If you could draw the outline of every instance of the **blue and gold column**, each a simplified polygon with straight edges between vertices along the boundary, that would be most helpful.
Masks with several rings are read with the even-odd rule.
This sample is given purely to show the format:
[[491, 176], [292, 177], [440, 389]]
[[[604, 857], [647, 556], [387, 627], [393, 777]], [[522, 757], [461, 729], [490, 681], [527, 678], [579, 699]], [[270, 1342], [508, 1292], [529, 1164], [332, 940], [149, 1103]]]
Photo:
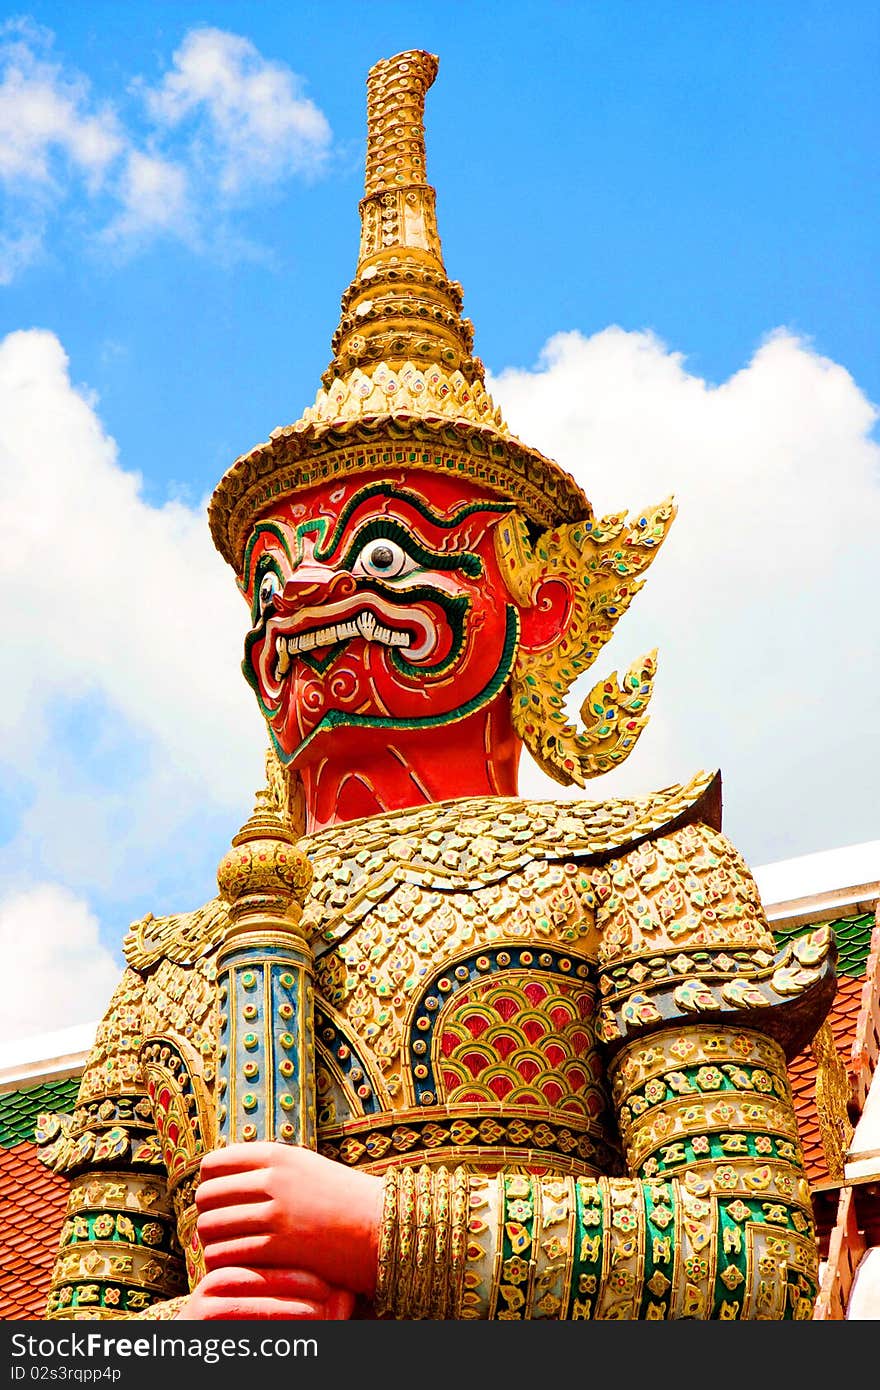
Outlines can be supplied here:
[[230, 926], [216, 957], [221, 1011], [218, 1047], [218, 1144], [272, 1140], [315, 1148], [316, 1126], [313, 966], [310, 945], [300, 927], [302, 907], [312, 879], [312, 869], [284, 820], [259, 800], [253, 814], [233, 840], [218, 869], [218, 885], [229, 906]]

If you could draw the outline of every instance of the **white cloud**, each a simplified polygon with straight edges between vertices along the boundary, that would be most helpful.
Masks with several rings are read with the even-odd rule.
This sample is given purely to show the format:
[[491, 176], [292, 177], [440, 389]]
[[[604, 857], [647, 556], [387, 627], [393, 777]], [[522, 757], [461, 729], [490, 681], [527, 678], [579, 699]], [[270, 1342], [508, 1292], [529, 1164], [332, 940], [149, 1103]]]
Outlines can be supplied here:
[[42, 217], [31, 215], [22, 222], [13, 234], [0, 233], [0, 286], [10, 284], [22, 270], [39, 258], [42, 249], [44, 229]]
[[[686, 360], [652, 335], [612, 327], [589, 338], [573, 332], [551, 338], [534, 370], [506, 369], [490, 384], [515, 433], [574, 473], [599, 513], [638, 509], [673, 492], [680, 512], [640, 594], [593, 670], [579, 681], [570, 705], [573, 710], [594, 680], [658, 645], [659, 665], [652, 719], [627, 765], [588, 787], [587, 796], [634, 794], [687, 778], [695, 769], [722, 767], [726, 827], [748, 858], [770, 860], [875, 838], [876, 787], [880, 768], [880, 650], [875, 613], [877, 539], [880, 534], [880, 450], [869, 436], [878, 414], [846, 370], [785, 330], [772, 334], [743, 369], [716, 386], [687, 371]], [[524, 785], [534, 794], [559, 794], [529, 763]]]
[[249, 798], [261, 781], [265, 734], [256, 704], [238, 669], [248, 614], [227, 567], [211, 545], [204, 508], [191, 509], [175, 501], [153, 508], [142, 498], [139, 478], [120, 467], [115, 444], [103, 431], [94, 403], [72, 387], [64, 351], [54, 334], [29, 330], [0, 341], [0, 620], [5, 637], [0, 653], [0, 763], [21, 809], [15, 834], [0, 856], [6, 880], [58, 875], [80, 891], [99, 891], [121, 900], [171, 884], [190, 890], [194, 878], [209, 897], [225, 820], [232, 833], [251, 808]]
[[220, 190], [229, 195], [256, 181], [273, 182], [294, 173], [314, 173], [322, 167], [330, 142], [330, 126], [321, 111], [302, 91], [303, 80], [287, 66], [264, 58], [249, 39], [213, 27], [191, 29], [173, 56], [173, 66], [158, 87], [143, 91], [148, 109], [158, 126], [175, 127], [193, 117], [196, 126], [191, 148], [196, 157], [215, 166]]
[[0, 955], [4, 970], [3, 1006], [0, 1010], [0, 1043], [44, 1032], [53, 1032], [101, 1016], [121, 971], [113, 954], [99, 943], [98, 921], [85, 903], [64, 887], [51, 883], [41, 883], [21, 892], [10, 893], [0, 900]]
[[[71, 226], [84, 227], [93, 244], [131, 252], [160, 236], [177, 237], [193, 249], [251, 257], [262, 253], [239, 234], [229, 216], [259, 187], [317, 173], [324, 165], [332, 134], [322, 111], [302, 93], [303, 80], [285, 65], [265, 59], [248, 39], [214, 28], [189, 30], [175, 54], [172, 68], [154, 89], [135, 76], [113, 101], [97, 98], [87, 78], [52, 55], [53, 34], [26, 20], [0, 26], [0, 183], [10, 199], [7, 228], [0, 238], [0, 284], [8, 283], [42, 254], [52, 234], [70, 235]], [[82, 217], [61, 219], [60, 210], [78, 200]], [[125, 119], [118, 108], [126, 101], [130, 108]], [[130, 91], [144, 99], [132, 104]]]
[[7, 183], [46, 184], [54, 182], [53, 161], [59, 156], [96, 187], [124, 143], [114, 111], [105, 106], [92, 109], [89, 85], [82, 76], [65, 74], [59, 64], [38, 56], [34, 44], [47, 45], [46, 33], [18, 26], [13, 32], [7, 28], [5, 41], [0, 46], [0, 179]]
[[188, 175], [181, 166], [163, 158], [134, 150], [129, 153], [119, 184], [121, 211], [105, 231], [110, 240], [140, 240], [160, 232], [192, 233], [194, 223], [188, 195]]

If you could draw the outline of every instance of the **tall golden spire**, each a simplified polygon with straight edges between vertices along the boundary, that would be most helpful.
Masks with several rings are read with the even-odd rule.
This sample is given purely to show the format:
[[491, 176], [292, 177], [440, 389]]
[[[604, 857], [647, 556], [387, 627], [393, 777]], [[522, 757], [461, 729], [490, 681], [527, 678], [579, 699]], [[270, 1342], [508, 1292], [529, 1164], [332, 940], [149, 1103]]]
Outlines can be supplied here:
[[335, 356], [323, 379], [325, 387], [354, 368], [411, 360], [422, 366], [435, 361], [449, 372], [460, 369], [465, 375], [483, 377], [482, 363], [472, 357], [473, 325], [461, 316], [462, 287], [447, 277], [436, 221], [435, 190], [427, 183], [424, 120], [425, 95], [437, 74], [438, 60], [434, 55], [412, 50], [380, 62], [371, 69], [367, 81], [367, 141], [365, 195], [360, 204], [361, 238], [356, 276], [342, 298], [342, 319], [331, 343]]
[[356, 275], [342, 297], [342, 317], [331, 342], [334, 358], [322, 376], [322, 390], [300, 423], [365, 418], [388, 406], [478, 423], [490, 423], [501, 433], [508, 434], [500, 412], [485, 392], [483, 362], [473, 354], [473, 323], [462, 315], [463, 287], [446, 274], [437, 226], [435, 189], [427, 182], [424, 118], [425, 96], [439, 69], [437, 56], [414, 49], [374, 64], [367, 78], [367, 141], [365, 195], [360, 203], [361, 236]]
[[462, 314], [462, 286], [447, 276], [437, 227], [434, 188], [427, 182], [424, 119], [425, 96], [439, 70], [437, 56], [415, 49], [375, 63], [367, 78], [367, 141], [365, 191], [360, 203], [361, 236], [356, 273], [342, 297], [340, 322], [331, 342], [333, 355], [313, 404], [292, 424], [273, 430], [268, 440], [236, 459], [215, 489], [208, 510], [211, 533], [218, 550], [237, 571], [255, 518], [282, 499], [324, 480], [354, 473], [387, 471], [390, 462], [468, 477], [515, 504], [534, 523], [551, 526], [592, 516], [589, 502], [576, 482], [555, 463], [514, 437], [485, 388], [483, 363], [473, 352], [473, 325]]

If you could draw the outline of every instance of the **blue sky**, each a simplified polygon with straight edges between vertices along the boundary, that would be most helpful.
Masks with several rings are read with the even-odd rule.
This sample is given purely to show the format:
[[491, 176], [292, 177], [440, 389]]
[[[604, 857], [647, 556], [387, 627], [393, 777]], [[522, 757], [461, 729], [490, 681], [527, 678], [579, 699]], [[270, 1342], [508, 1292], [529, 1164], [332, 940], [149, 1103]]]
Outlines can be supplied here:
[[[356, 257], [365, 142], [365, 74], [376, 60], [415, 46], [439, 54], [439, 75], [427, 98], [428, 161], [449, 273], [461, 281], [494, 394], [517, 433], [576, 473], [599, 511], [633, 509], [675, 491], [680, 515], [644, 592], [616, 635], [610, 659], [623, 666], [656, 643], [661, 651], [654, 719], [627, 767], [588, 793], [631, 795], [721, 765], [727, 830], [753, 864], [875, 839], [877, 680], [872, 554], [880, 521], [876, 403], [880, 400], [877, 162], [880, 11], [863, 3], [574, 4], [267, 4], [38, 4], [10, 10], [0, 36], [0, 517], [3, 534], [3, 732], [0, 737], [0, 937], [47, 986], [14, 1016], [18, 1032], [79, 1020], [63, 977], [76, 970], [86, 1016], [118, 967], [120, 935], [133, 917], [194, 907], [214, 891], [214, 868], [259, 784], [263, 734], [238, 670], [245, 612], [207, 536], [204, 501], [228, 464], [312, 402]], [[558, 791], [524, 768], [529, 795]]]

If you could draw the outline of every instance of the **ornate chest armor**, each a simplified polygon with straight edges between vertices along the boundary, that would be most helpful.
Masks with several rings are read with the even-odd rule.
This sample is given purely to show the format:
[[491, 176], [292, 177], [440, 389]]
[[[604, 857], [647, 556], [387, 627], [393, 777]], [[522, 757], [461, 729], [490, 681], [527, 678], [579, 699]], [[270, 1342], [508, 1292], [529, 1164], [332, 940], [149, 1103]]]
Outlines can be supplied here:
[[[814, 1257], [809, 1204], [783, 1061], [826, 978], [827, 942], [813, 942], [813, 959], [778, 961], [753, 883], [736, 851], [712, 828], [714, 779], [704, 777], [636, 803], [451, 802], [335, 827], [302, 842], [315, 874], [305, 916], [315, 950], [319, 1149], [336, 1160], [376, 1172], [404, 1168], [473, 1174], [469, 1202], [489, 1205], [488, 1224], [518, 1182], [551, 1184], [551, 1200], [557, 1180], [591, 1181], [598, 1200], [608, 1178], [607, 1203], [635, 1201], [637, 1186], [626, 1174], [694, 1176], [707, 1159], [723, 1166], [733, 1187], [770, 1195], [803, 1275], [805, 1307]], [[71, 1208], [49, 1307], [55, 1316], [132, 1316], [186, 1289], [201, 1273], [192, 1194], [201, 1154], [217, 1141], [216, 1041], [219, 1009], [214, 958], [226, 919], [220, 899], [191, 915], [137, 923], [125, 941], [130, 967], [100, 1030], [71, 1123], [45, 1122], [46, 1158], [73, 1176]], [[467, 1281], [475, 1316], [489, 1316], [479, 1288], [489, 1277], [481, 1251]], [[655, 1237], [666, 1242], [661, 1205]]]

